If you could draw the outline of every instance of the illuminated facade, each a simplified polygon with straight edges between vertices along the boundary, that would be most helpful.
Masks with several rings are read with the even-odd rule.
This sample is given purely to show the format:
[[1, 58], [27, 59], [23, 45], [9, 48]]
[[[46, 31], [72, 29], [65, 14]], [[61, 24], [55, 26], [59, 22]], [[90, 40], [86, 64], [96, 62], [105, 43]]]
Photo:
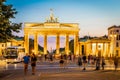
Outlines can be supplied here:
[[79, 43], [79, 54], [84, 55], [85, 54], [86, 55], [90, 55], [88, 54], [93, 55], [99, 56], [110, 57], [119, 56], [120, 58], [120, 26], [111, 26], [113, 27], [109, 27], [108, 30], [108, 38], [96, 38], [84, 40], [82, 42], [82, 39]]
[[99, 56], [110, 57], [110, 53], [109, 55], [110, 51], [109, 53], [110, 47], [110, 40], [109, 40], [105, 38], [94, 38], [92, 39], [88, 39], [85, 41], [83, 41], [79, 42], [79, 53], [82, 55], [87, 55], [88, 57], [89, 53], [91, 55]]
[[50, 17], [46, 19], [46, 22], [42, 23], [25, 23], [24, 31], [24, 35], [25, 45], [24, 45], [26, 53], [29, 53], [29, 36], [32, 35], [34, 36], [34, 53], [37, 54], [38, 54], [38, 39], [39, 35], [42, 35], [44, 38], [44, 54], [47, 54], [47, 38], [49, 35], [56, 36], [56, 54], [59, 54], [60, 42], [60, 36], [64, 36], [66, 37], [65, 52], [67, 54], [69, 54], [69, 36], [72, 36], [70, 35], [74, 36], [74, 54], [78, 54], [78, 41], [79, 29], [78, 25], [79, 27], [78, 23], [59, 23], [57, 18], [55, 18], [52, 11], [51, 12]]
[[120, 58], [120, 26], [114, 26], [116, 25], [113, 26], [108, 28], [108, 37], [111, 41], [110, 46], [110, 54], [113, 56], [119, 56]]
[[[119, 56], [120, 58], [120, 26], [113, 26], [108, 28], [108, 38], [102, 38], [104, 37], [98, 38], [88, 39], [84, 41], [78, 41], [79, 37], [79, 24], [77, 23], [60, 23], [58, 22], [58, 18], [55, 18], [52, 11], [51, 9], [50, 17], [48, 18], [46, 18], [46, 22], [42, 23], [35, 23], [29, 22], [24, 24], [24, 41], [21, 42], [12, 40], [10, 44], [11, 45], [17, 46], [20, 42], [22, 45], [20, 45], [25, 47], [25, 52], [28, 53], [29, 53], [29, 36], [32, 35], [34, 36], [34, 50], [33, 50], [35, 54], [37, 54], [39, 53], [38, 48], [38, 38], [39, 36], [43, 36], [44, 38], [44, 47], [43, 45], [44, 50], [43, 54], [47, 54], [47, 46], [50, 46], [48, 45], [47, 44], [47, 37], [53, 35], [51, 36], [56, 36], [56, 54], [59, 54], [60, 42], [60, 36], [65, 36], [65, 53], [68, 54], [69, 54], [70, 50], [69, 49], [69, 36], [74, 36], [74, 54], [77, 55], [79, 54], [84, 55], [94, 55], [99, 56], [110, 57]], [[4, 49], [6, 45], [6, 43], [0, 43], [0, 54], [2, 50], [3, 49]]]

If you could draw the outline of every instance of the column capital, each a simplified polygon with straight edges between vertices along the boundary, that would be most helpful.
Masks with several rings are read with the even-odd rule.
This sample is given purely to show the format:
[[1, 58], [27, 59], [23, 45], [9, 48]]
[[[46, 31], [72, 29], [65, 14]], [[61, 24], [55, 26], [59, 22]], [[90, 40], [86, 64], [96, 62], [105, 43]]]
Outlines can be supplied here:
[[38, 33], [34, 33], [33, 35], [38, 35]]

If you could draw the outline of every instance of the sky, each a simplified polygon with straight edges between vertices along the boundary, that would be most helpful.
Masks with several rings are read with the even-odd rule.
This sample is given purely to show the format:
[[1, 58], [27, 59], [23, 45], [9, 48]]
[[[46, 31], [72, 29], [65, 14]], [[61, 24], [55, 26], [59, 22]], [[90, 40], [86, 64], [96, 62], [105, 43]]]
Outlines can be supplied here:
[[[107, 31], [108, 27], [112, 26], [113, 25], [120, 25], [120, 0], [7, 0], [6, 4], [12, 4], [14, 8], [18, 11], [18, 14], [14, 16], [17, 18], [11, 20], [14, 22], [20, 23], [21, 21], [24, 25], [24, 22], [45, 22], [46, 17], [49, 17], [51, 7], [53, 9], [55, 17], [56, 17], [60, 18], [58, 19], [60, 23], [79, 23], [79, 25], [80, 31], [79, 36], [82, 37], [86, 35], [94, 36], [98, 36], [98, 37], [102, 36], [106, 34], [107, 36]], [[23, 36], [24, 31], [22, 31], [16, 35]], [[53, 42], [56, 40], [52, 40]], [[63, 42], [64, 44], [64, 41], [60, 41]]]

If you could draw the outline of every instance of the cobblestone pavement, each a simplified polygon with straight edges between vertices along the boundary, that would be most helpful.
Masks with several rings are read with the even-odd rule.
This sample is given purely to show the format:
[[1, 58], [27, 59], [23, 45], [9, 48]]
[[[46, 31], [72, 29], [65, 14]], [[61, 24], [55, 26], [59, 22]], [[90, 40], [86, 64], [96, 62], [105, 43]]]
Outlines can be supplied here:
[[37, 70], [35, 75], [32, 75], [31, 70], [31, 69], [28, 70], [28, 74], [26, 75], [24, 75], [23, 70], [17, 70], [19, 69], [15, 70], [7, 70], [0, 72], [0, 76], [1, 74], [0, 79], [1, 80], [40, 80], [41, 75], [43, 75], [44, 73], [47, 74], [51, 73], [49, 74], [54, 73], [61, 73], [68, 72], [73, 69], [70, 69], [66, 68], [68, 69], [60, 68], [52, 68], [50, 69], [41, 69]]
[[90, 71], [92, 70], [84, 71], [79, 71], [77, 68], [76, 70], [72, 70], [71, 72], [57, 73], [58, 74], [54, 73], [50, 74], [51, 73], [47, 74], [42, 74], [40, 78], [40, 80], [120, 80], [120, 71], [114, 72], [116, 71], [107, 70], [103, 71], [99, 70], [101, 71]]
[[53, 69], [41, 69], [37, 70], [36, 74], [34, 75], [31, 74], [31, 70], [29, 70], [27, 75], [26, 76], [23, 74], [23, 70], [7, 70], [0, 73], [1, 76], [0, 76], [0, 80], [120, 80], [120, 71], [108, 70], [102, 70], [96, 71], [92, 69], [93, 70], [89, 69], [86, 69], [88, 70], [84, 71], [79, 68], [69, 68], [63, 69], [65, 68], [58, 68], [60, 69], [56, 68], [55, 69], [51, 68]]
[[8, 65], [8, 69], [3, 69], [2, 71], [0, 67], [0, 80], [120, 80], [120, 67], [119, 65], [118, 71], [114, 71], [114, 66], [110, 64], [109, 65], [107, 61], [107, 65], [105, 66], [105, 70], [101, 70], [97, 71], [93, 70], [95, 69], [95, 66], [87, 65], [87, 70], [85, 71], [82, 70], [83, 67], [79, 68], [76, 64], [76, 63], [69, 62], [69, 63], [66, 68], [60, 68], [59, 65], [58, 61], [53, 63], [45, 62], [38, 62], [37, 65], [36, 70], [37, 68], [36, 73], [37, 74], [33, 75], [31, 73], [31, 66], [29, 65], [28, 75], [27, 73], [26, 77], [23, 73], [23, 64], [17, 64], [18, 67], [16, 68], [13, 67], [14, 64], [10, 64]]

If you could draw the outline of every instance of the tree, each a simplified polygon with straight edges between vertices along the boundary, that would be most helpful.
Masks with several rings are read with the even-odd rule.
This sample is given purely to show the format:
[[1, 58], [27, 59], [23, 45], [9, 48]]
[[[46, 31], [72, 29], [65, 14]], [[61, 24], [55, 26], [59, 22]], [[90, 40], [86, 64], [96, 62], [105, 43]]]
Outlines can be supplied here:
[[[31, 37], [29, 40], [29, 52], [32, 53], [32, 51], [34, 48], [34, 41]], [[42, 51], [43, 53], [43, 49], [44, 50], [42, 46], [38, 44], [38, 51]], [[47, 52], [48, 52], [48, 51], [47, 50]]]
[[15, 14], [17, 14], [16, 8], [15, 10], [12, 5], [9, 5], [5, 4], [6, 0], [0, 0], [0, 42], [6, 42], [10, 40], [10, 39], [14, 37], [15, 36], [11, 33], [15, 32], [18, 33], [20, 31], [22, 23], [17, 24], [19, 23], [12, 23], [10, 20], [10, 19], [15, 18]]
[[[34, 48], [34, 41], [31, 37], [29, 40], [29, 52], [32, 53], [32, 51]], [[24, 37], [14, 36], [14, 39], [17, 40], [24, 40]], [[43, 52], [44, 48], [39, 44], [38, 45], [38, 51], [39, 51]], [[47, 50], [47, 52], [48, 52], [48, 51]]]

